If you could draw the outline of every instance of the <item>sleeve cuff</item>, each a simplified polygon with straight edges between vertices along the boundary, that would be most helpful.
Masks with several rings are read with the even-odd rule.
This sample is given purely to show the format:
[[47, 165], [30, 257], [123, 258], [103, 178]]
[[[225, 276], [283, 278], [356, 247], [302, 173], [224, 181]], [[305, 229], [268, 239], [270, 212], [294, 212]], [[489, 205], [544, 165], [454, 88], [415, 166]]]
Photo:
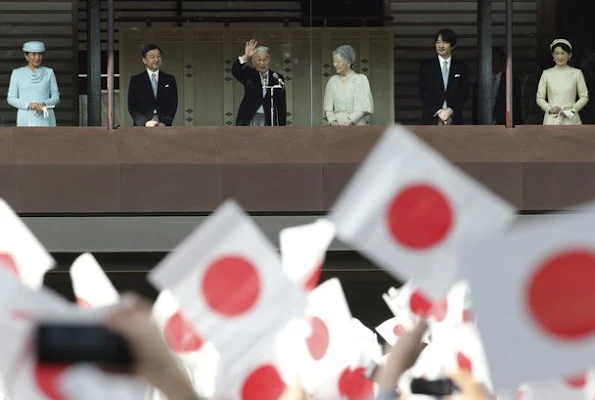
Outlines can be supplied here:
[[247, 61], [243, 56], [239, 56], [238, 59], [240, 63], [241, 64], [245, 64]]

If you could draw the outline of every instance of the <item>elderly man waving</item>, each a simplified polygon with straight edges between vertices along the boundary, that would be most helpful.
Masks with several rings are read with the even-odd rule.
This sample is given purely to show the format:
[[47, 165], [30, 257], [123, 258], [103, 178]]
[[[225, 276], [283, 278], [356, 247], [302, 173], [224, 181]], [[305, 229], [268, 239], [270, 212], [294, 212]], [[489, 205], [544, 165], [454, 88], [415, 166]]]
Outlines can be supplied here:
[[[267, 47], [259, 46], [257, 41], [253, 39], [246, 43], [245, 53], [236, 60], [232, 67], [232, 73], [237, 80], [244, 85], [245, 93], [237, 114], [236, 125], [243, 126], [286, 126], [286, 96], [284, 87], [285, 83], [282, 75], [270, 70], [271, 58]], [[251, 66], [247, 64], [251, 60]]]

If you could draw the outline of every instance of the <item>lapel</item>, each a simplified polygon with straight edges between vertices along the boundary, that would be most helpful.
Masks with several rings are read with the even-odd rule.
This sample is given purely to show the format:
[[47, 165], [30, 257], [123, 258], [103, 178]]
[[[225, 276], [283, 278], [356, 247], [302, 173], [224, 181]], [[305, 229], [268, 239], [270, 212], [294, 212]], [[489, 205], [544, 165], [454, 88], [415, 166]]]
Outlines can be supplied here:
[[443, 80], [442, 75], [442, 66], [440, 62], [441, 59], [437, 56], [434, 59], [434, 63], [433, 63], [435, 71], [433, 76], [437, 76], [440, 84], [438, 85], [441, 89], [442, 94], [443, 93], [445, 92]]
[[143, 83], [145, 87], [145, 88], [149, 91], [146, 93], [151, 95], [151, 98], [153, 98], [153, 94], [151, 81], [149, 75], [147, 71], [145, 69], [145, 72], [143, 74]]

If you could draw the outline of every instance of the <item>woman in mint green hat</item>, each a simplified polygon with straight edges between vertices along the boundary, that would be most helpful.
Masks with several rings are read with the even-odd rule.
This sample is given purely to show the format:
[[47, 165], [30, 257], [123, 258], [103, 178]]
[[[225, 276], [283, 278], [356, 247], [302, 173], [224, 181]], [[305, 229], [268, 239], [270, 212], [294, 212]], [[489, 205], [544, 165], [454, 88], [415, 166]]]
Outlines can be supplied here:
[[17, 116], [17, 126], [56, 126], [56, 120], [53, 108], [59, 103], [60, 99], [59, 91], [54, 71], [50, 68], [41, 66], [45, 49], [44, 43], [36, 41], [30, 41], [23, 45], [23, 51], [28, 65], [13, 70], [10, 81], [7, 100], [10, 105], [18, 109]]

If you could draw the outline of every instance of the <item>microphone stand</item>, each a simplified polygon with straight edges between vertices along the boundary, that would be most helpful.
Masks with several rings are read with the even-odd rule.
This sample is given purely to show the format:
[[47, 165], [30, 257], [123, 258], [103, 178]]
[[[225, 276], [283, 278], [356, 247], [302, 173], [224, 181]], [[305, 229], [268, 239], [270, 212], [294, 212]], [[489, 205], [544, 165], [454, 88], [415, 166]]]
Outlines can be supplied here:
[[264, 84], [262, 86], [263, 90], [270, 90], [271, 100], [270, 112], [270, 116], [271, 126], [274, 126], [274, 90], [277, 89], [284, 89], [284, 83], [277, 74], [278, 73], [273, 73], [272, 76], [276, 79], [278, 80], [278, 84], [274, 85], [268, 86]]

